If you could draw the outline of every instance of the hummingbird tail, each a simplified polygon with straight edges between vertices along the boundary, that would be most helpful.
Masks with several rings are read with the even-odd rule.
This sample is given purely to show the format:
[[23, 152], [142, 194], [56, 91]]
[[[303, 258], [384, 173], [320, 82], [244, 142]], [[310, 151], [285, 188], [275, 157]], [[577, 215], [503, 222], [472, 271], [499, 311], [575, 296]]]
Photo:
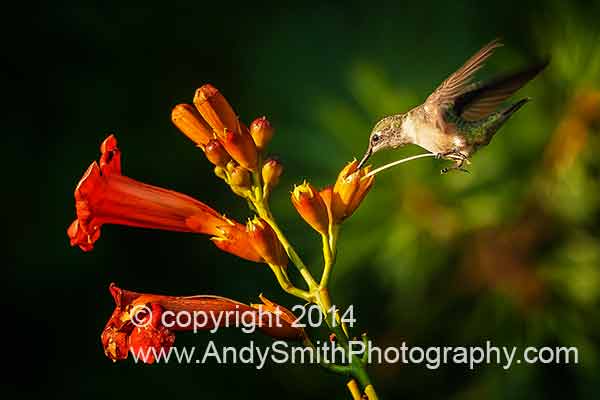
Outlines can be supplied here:
[[504, 110], [500, 113], [502, 113], [503, 121], [506, 121], [511, 115], [517, 111], [525, 104], [531, 100], [531, 99], [532, 98], [529, 97], [522, 99], [508, 107]]
[[482, 124], [486, 133], [485, 132], [486, 139], [480, 144], [487, 145], [491, 141], [493, 137], [509, 118], [525, 104], [531, 100], [531, 98], [525, 98], [516, 102], [502, 110], [493, 114]]

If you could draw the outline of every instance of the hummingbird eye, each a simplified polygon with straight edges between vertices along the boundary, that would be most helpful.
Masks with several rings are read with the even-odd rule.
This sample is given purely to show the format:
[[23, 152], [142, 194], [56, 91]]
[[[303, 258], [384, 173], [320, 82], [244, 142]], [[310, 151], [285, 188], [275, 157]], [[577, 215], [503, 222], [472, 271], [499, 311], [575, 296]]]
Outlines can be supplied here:
[[374, 134], [373, 134], [371, 138], [371, 142], [374, 144], [378, 142], [381, 138], [381, 135], [378, 133]]

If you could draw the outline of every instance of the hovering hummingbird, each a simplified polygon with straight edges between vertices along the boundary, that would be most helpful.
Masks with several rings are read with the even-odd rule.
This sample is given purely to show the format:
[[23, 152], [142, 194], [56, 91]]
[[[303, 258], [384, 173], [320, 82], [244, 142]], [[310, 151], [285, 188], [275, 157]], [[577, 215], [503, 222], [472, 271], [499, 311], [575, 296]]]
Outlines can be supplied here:
[[515, 92], [532, 79], [548, 65], [548, 60], [533, 65], [523, 70], [484, 82], [472, 82], [473, 75], [484, 65], [485, 60], [490, 57], [495, 49], [503, 45], [497, 40], [493, 40], [474, 55], [459, 69], [451, 75], [420, 105], [405, 113], [385, 117], [376, 124], [370, 135], [367, 151], [359, 164], [359, 169], [373, 153], [386, 149], [394, 149], [410, 144], [415, 144], [435, 154], [436, 158], [456, 161], [453, 167], [443, 169], [442, 173], [455, 169], [464, 171], [463, 166], [478, 149], [490, 143], [491, 139], [498, 130], [514, 113], [531, 99], [525, 98], [499, 110], [500, 105]]

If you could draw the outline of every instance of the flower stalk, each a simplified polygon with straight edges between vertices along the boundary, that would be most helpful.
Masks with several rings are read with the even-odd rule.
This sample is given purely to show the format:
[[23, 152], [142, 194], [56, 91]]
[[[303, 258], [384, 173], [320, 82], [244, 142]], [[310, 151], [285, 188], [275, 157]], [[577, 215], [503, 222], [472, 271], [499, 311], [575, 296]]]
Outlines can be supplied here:
[[[275, 131], [266, 117], [255, 119], [248, 127], [242, 123], [225, 97], [210, 84], [198, 88], [191, 104], [179, 104], [172, 110], [171, 119], [177, 128], [201, 148], [217, 176], [225, 182], [235, 194], [243, 198], [255, 214], [245, 226], [228, 218], [201, 202], [183, 194], [138, 182], [121, 174], [120, 152], [115, 137], [111, 135], [102, 143], [100, 162], [92, 164], [75, 190], [77, 218], [67, 230], [72, 243], [89, 252], [100, 235], [100, 227], [105, 223], [206, 234], [219, 249], [244, 259], [268, 265], [282, 290], [304, 301], [318, 306], [331, 333], [351, 358], [345, 366], [322, 361], [321, 366], [330, 371], [350, 378], [347, 387], [354, 399], [378, 399], [367, 372], [367, 359], [349, 353], [350, 331], [340, 317], [339, 311], [333, 307], [328, 287], [336, 259], [337, 243], [341, 226], [358, 208], [373, 185], [373, 175], [383, 169], [370, 172], [370, 167], [359, 169], [356, 160], [346, 165], [339, 174], [334, 185], [319, 191], [307, 182], [295, 187], [291, 195], [291, 202], [302, 218], [322, 238], [323, 266], [320, 278], [316, 279], [278, 224], [270, 209], [269, 199], [284, 169], [278, 160], [266, 157], [265, 153]], [[167, 348], [173, 344], [175, 328], [169, 330], [153, 317], [147, 328], [132, 327], [130, 321], [135, 315], [131, 308], [137, 305], [147, 306], [154, 316], [173, 310], [226, 310], [234, 306], [254, 310], [256, 305], [245, 305], [229, 299], [213, 296], [178, 297], [136, 293], [110, 286], [117, 306], [102, 335], [102, 340], [107, 356], [114, 360], [127, 358], [128, 349]], [[262, 329], [270, 336], [302, 341], [304, 346], [314, 348], [308, 333], [291, 326], [296, 316], [283, 308], [286, 325], [282, 330]], [[297, 270], [307, 286], [299, 289], [287, 274], [288, 260]], [[264, 305], [272, 311], [279, 307], [260, 295]]]

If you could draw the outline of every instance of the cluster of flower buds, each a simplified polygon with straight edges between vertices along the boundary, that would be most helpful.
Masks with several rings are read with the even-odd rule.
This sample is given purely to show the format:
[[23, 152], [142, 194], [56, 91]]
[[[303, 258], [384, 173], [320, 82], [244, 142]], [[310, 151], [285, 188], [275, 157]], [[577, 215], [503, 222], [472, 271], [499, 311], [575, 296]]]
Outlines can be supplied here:
[[370, 166], [361, 169], [357, 169], [357, 161], [354, 160], [343, 168], [339, 174], [333, 187], [327, 187], [318, 192], [310, 183], [305, 182], [301, 185], [296, 186], [292, 192], [291, 197], [292, 203], [300, 215], [313, 229], [322, 234], [326, 235], [330, 226], [338, 225], [353, 214], [367, 194], [373, 184], [374, 176], [366, 177], [370, 170]]
[[171, 117], [174, 124], [203, 150], [207, 158], [215, 167], [215, 174], [225, 180], [236, 194], [243, 196], [247, 196], [252, 185], [251, 172], [259, 172], [270, 179], [264, 179], [267, 194], [277, 182], [282, 170], [281, 164], [276, 161], [268, 161], [261, 166], [261, 155], [265, 150], [273, 135], [273, 129], [269, 121], [264, 117], [258, 118], [251, 123], [249, 128], [241, 122], [233, 109], [226, 99], [216, 88], [209, 84], [205, 84], [196, 91], [192, 104], [179, 104], [173, 109]]

